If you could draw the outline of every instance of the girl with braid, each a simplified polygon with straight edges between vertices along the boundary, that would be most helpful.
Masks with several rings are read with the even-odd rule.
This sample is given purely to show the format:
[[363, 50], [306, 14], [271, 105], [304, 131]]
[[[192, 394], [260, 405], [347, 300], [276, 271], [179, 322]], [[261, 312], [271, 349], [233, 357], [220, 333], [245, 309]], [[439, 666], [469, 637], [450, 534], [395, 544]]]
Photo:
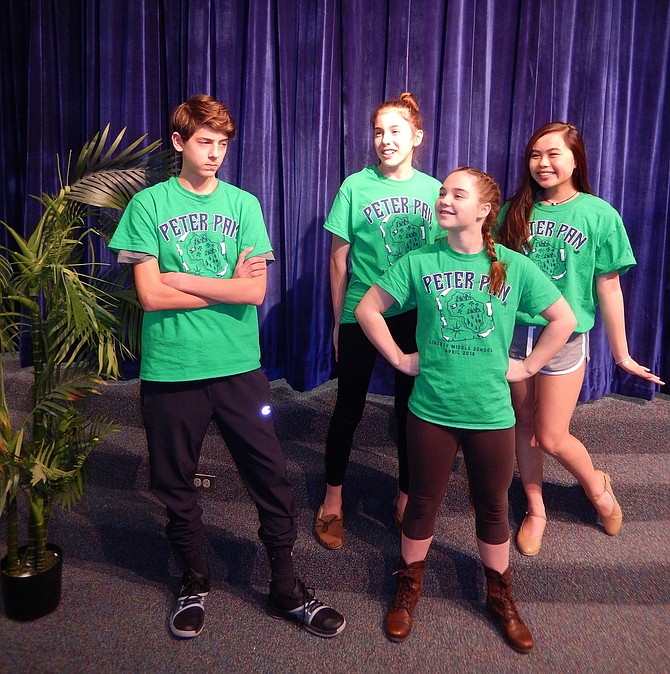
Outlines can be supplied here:
[[[515, 538], [519, 551], [526, 556], [535, 556], [540, 551], [546, 520], [542, 491], [543, 457], [545, 452], [556, 458], [577, 480], [594, 507], [608, 536], [617, 535], [622, 525], [622, 511], [613, 493], [610, 476], [601, 470], [595, 469], [585, 446], [569, 432], [570, 421], [581, 390], [589, 351], [588, 332], [593, 327], [598, 303], [615, 364], [626, 372], [656, 384], [664, 383], [658, 377], [632, 358], [628, 350], [620, 276], [636, 263], [621, 217], [611, 205], [593, 195], [588, 179], [585, 146], [579, 131], [571, 124], [553, 121], [537, 130], [526, 145], [523, 183], [503, 209], [496, 237], [503, 245], [525, 254], [538, 266], [563, 294], [577, 317], [577, 326], [564, 348], [532, 378], [512, 384], [512, 398], [517, 418], [516, 437], [517, 464], [527, 500], [527, 513]], [[522, 358], [543, 329], [544, 320], [519, 312], [510, 356]]]
[[[363, 298], [354, 313], [369, 339], [394, 367], [415, 377], [407, 421], [409, 476], [409, 497], [402, 526], [401, 553], [395, 596], [386, 615], [385, 628], [388, 639], [399, 643], [409, 636], [421, 587], [425, 560], [433, 538], [438, 510], [445, 495], [449, 476], [458, 447], [462, 447], [475, 514], [476, 541], [487, 583], [486, 607], [511, 647], [524, 654], [534, 646], [531, 633], [520, 617], [513, 598], [509, 561], [508, 491], [514, 470], [514, 416], [508, 382], [530, 378], [562, 347], [575, 325], [575, 318], [566, 301], [541, 271], [522, 255], [493, 242], [490, 232], [500, 210], [500, 189], [493, 178], [471, 167], [460, 167], [445, 179], [435, 206], [437, 223], [448, 233], [430, 245], [406, 255], [377, 281]], [[418, 311], [417, 339], [418, 353], [405, 353], [392, 337], [383, 319], [383, 312], [393, 303], [415, 303]], [[512, 361], [508, 356], [517, 309], [546, 318], [547, 326], [531, 353], [524, 360]]]

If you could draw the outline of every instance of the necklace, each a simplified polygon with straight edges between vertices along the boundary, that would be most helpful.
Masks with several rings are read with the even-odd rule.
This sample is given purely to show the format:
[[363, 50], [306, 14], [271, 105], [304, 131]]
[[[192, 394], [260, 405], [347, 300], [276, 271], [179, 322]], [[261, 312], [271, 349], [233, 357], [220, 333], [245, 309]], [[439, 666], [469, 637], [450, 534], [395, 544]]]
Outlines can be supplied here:
[[579, 192], [580, 191], [576, 191], [568, 197], [562, 200], [558, 201], [552, 201], [548, 199], [544, 199], [542, 200], [548, 203], [548, 204], [552, 206], [556, 206], [564, 203], [575, 197]]

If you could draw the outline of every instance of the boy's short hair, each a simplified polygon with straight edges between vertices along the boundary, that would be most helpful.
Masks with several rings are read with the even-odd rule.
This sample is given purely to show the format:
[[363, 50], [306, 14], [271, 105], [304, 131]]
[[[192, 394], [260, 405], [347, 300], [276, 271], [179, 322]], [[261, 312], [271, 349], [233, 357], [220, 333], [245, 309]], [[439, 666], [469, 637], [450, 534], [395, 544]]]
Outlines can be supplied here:
[[205, 126], [217, 132], [226, 134], [229, 139], [234, 139], [236, 131], [236, 126], [226, 105], [208, 95], [201, 94], [192, 96], [185, 102], [176, 107], [172, 113], [171, 118], [172, 130], [180, 135], [183, 142], [187, 141], [199, 127]]

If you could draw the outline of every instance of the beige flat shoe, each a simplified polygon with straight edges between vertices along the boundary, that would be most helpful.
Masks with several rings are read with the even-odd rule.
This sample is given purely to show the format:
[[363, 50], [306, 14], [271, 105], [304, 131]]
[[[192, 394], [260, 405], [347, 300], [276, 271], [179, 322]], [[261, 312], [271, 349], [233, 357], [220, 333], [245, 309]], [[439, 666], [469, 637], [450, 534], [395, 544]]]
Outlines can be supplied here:
[[516, 544], [520, 553], [526, 556], [532, 557], [537, 555], [541, 549], [542, 541], [542, 535], [538, 537], [534, 537], [528, 536], [523, 533], [523, 525], [528, 517], [536, 517], [546, 521], [546, 517], [535, 515], [527, 512], [520, 526], [516, 536]]
[[614, 504], [612, 512], [608, 517], [599, 516], [604, 528], [606, 534], [613, 536], [617, 535], [621, 529], [623, 516], [621, 508], [613, 492], [610, 475], [600, 470], [594, 470], [603, 482], [605, 491], [610, 494]]
[[318, 510], [315, 521], [314, 530], [315, 535], [319, 543], [326, 548], [333, 550], [341, 548], [344, 544], [343, 514], [341, 510], [339, 515], [334, 514], [323, 516], [323, 503]]

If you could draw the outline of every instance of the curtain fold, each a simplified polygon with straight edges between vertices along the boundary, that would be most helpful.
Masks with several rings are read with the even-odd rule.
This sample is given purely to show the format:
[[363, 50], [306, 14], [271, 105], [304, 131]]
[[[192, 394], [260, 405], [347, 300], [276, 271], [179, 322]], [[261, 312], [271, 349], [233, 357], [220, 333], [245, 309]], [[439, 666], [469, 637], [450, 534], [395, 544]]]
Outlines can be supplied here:
[[[309, 381], [325, 381], [332, 376], [331, 348], [333, 323], [328, 278], [329, 236], [322, 226], [340, 182], [340, 137], [341, 133], [340, 94], [341, 82], [339, 68], [341, 53], [338, 4], [333, 0], [317, 4], [312, 2], [280, 3], [278, 7], [278, 108], [280, 116], [280, 159], [283, 194], [281, 201], [281, 266], [270, 270], [270, 281], [280, 278], [281, 284], [274, 283], [276, 318], [272, 320], [280, 329], [281, 349], [265, 348], [264, 363], [270, 373], [286, 377], [288, 383], [300, 390]], [[288, 63], [302, 64], [300, 69], [283, 67]], [[287, 156], [301, 157], [301, 161], [284, 161]]]
[[[670, 0], [451, 0], [445, 4], [418, 0], [91, 0], [28, 0], [9, 4], [0, 31], [0, 171], [0, 218], [28, 234], [39, 218], [39, 206], [30, 196], [57, 189], [56, 154], [64, 167], [68, 155], [109, 122], [113, 135], [126, 126], [128, 140], [145, 134], [169, 147], [170, 109], [194, 93], [210, 93], [228, 104], [239, 130], [219, 175], [259, 197], [277, 259], [269, 268], [267, 298], [260, 311], [263, 366], [271, 378], [285, 378], [296, 390], [310, 389], [333, 376], [332, 323], [328, 264], [330, 237], [321, 227], [343, 178], [374, 160], [370, 115], [379, 103], [409, 89], [418, 98], [426, 134], [418, 156], [418, 168], [441, 179], [456, 165], [469, 164], [493, 173], [508, 197], [518, 184], [525, 143], [536, 128], [552, 119], [574, 122], [585, 136], [592, 188], [621, 212], [639, 264], [623, 277], [630, 349], [634, 358], [670, 379], [669, 318], [662, 298], [670, 288], [668, 216], [670, 209], [670, 143], [667, 74], [670, 69]], [[600, 322], [592, 333], [592, 355], [582, 393], [584, 401], [613, 392], [649, 399], [654, 387], [623, 374], [614, 366]], [[390, 392], [391, 370], [380, 363], [372, 390]]]

